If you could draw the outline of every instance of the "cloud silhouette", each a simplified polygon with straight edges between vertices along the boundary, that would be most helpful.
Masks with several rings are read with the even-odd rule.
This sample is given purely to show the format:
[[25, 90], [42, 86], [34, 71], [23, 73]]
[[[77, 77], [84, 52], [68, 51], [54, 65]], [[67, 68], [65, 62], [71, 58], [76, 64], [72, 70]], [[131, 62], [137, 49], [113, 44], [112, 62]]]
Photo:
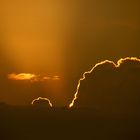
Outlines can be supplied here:
[[72, 101], [69, 107], [82, 107], [95, 108], [101, 110], [106, 110], [104, 111], [111, 110], [134, 111], [134, 109], [138, 109], [140, 106], [140, 92], [139, 94], [140, 88], [139, 80], [140, 76], [140, 59], [132, 57], [128, 57], [123, 59], [118, 60], [117, 64], [116, 64], [112, 61], [106, 60], [96, 64], [90, 71], [84, 73], [82, 78], [80, 79], [78, 83], [76, 92]]
[[38, 97], [38, 98], [33, 100], [31, 103], [32, 105], [39, 106], [52, 107], [52, 103], [51, 102], [48, 98]]

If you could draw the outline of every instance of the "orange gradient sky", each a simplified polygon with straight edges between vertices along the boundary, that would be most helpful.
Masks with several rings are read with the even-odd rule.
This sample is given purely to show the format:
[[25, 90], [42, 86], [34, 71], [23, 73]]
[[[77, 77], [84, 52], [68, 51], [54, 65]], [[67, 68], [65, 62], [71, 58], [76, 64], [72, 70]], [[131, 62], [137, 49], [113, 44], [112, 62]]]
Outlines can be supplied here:
[[[140, 43], [139, 39], [140, 35], [140, 18], [139, 16], [140, 10], [139, 6], [140, 2], [136, 0], [132, 1], [125, 1], [119, 0], [114, 2], [110, 0], [80, 0], [82, 1], [74, 0], [26, 0], [22, 1], [16, 0], [5, 0], [0, 2], [0, 64], [1, 68], [0, 73], [0, 83], [3, 87], [1, 88], [0, 95], [1, 101], [13, 104], [27, 104], [34, 98], [42, 96], [51, 99], [54, 104], [59, 105], [64, 105], [70, 103], [76, 88], [78, 79], [81, 77], [81, 74], [94, 64], [100, 61], [107, 59], [114, 61], [116, 61], [122, 57], [131, 56], [139, 57], [140, 51]], [[23, 73], [33, 74], [38, 75], [40, 83], [27, 83], [27, 81], [8, 81], [7, 77], [8, 74], [16, 74], [11, 76], [13, 76], [25, 78], [25, 74], [23, 77]], [[42, 77], [46, 77], [45, 81], [41, 81]], [[26, 86], [25, 90], [21, 91], [25, 85]], [[12, 88], [6, 89], [7, 85]], [[15, 88], [18, 86], [19, 90]]]

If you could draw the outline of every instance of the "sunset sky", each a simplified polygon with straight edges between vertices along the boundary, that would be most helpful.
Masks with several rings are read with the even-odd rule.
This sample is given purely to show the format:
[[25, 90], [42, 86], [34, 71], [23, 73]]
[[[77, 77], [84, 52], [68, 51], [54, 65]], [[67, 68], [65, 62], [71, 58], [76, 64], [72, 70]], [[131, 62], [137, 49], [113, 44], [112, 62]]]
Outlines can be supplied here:
[[45, 97], [50, 99], [55, 106], [64, 106], [70, 103], [76, 90], [77, 82], [84, 72], [92, 68], [97, 63], [106, 59], [108, 59], [116, 62], [123, 57], [132, 56], [140, 58], [140, 0], [118, 0], [114, 1], [110, 0], [47, 0], [5, 0], [0, 2], [0, 101], [10, 104], [30, 104], [34, 98]]

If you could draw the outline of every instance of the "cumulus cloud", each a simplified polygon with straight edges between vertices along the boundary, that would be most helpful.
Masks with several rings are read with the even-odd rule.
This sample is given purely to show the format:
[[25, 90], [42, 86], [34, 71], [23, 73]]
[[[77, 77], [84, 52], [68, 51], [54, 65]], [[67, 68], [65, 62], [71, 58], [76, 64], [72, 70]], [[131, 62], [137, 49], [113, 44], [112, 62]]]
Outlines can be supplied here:
[[52, 103], [51, 102], [48, 98], [38, 97], [38, 98], [33, 100], [31, 103], [32, 105], [41, 106], [47, 106], [52, 107]]
[[133, 110], [140, 107], [140, 93], [139, 95], [140, 89], [139, 81], [140, 75], [140, 59], [138, 59], [134, 57], [126, 57], [128, 58], [120, 59], [116, 64], [112, 61], [106, 60], [96, 64], [91, 70], [84, 73], [82, 78], [78, 81], [76, 92], [72, 101], [69, 107], [75, 106], [76, 107], [83, 107], [94, 108], [104, 110]]

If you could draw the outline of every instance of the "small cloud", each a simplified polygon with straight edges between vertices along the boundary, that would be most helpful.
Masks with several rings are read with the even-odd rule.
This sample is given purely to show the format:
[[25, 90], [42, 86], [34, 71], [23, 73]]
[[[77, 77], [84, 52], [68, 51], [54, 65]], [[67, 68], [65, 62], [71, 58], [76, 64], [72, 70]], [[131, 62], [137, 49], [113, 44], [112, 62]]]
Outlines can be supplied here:
[[39, 75], [28, 73], [21, 73], [17, 74], [13, 73], [12, 74], [8, 74], [8, 79], [13, 80], [19, 81], [23, 81], [28, 80], [32, 82], [42, 82], [50, 80], [60, 80], [60, 77], [58, 76], [51, 76], [43, 75]]
[[48, 106], [48, 104], [51, 108], [52, 107], [52, 103], [51, 102], [48, 98], [38, 97], [39, 98], [35, 99], [31, 102], [32, 105], [41, 106]]
[[60, 80], [60, 77], [58, 76], [54, 76], [53, 75], [52, 80]]
[[44, 76], [40, 79], [42, 79], [42, 81], [49, 80], [60, 80], [60, 77], [58, 76]]
[[23, 73], [17, 74], [13, 73], [8, 75], [8, 79], [13, 80], [21, 80], [19, 81], [27, 80], [31, 80], [31, 81], [36, 79], [38, 77], [34, 74], [28, 73]]
[[45, 76], [44, 75], [43, 80], [51, 80], [51, 77], [47, 76]]

